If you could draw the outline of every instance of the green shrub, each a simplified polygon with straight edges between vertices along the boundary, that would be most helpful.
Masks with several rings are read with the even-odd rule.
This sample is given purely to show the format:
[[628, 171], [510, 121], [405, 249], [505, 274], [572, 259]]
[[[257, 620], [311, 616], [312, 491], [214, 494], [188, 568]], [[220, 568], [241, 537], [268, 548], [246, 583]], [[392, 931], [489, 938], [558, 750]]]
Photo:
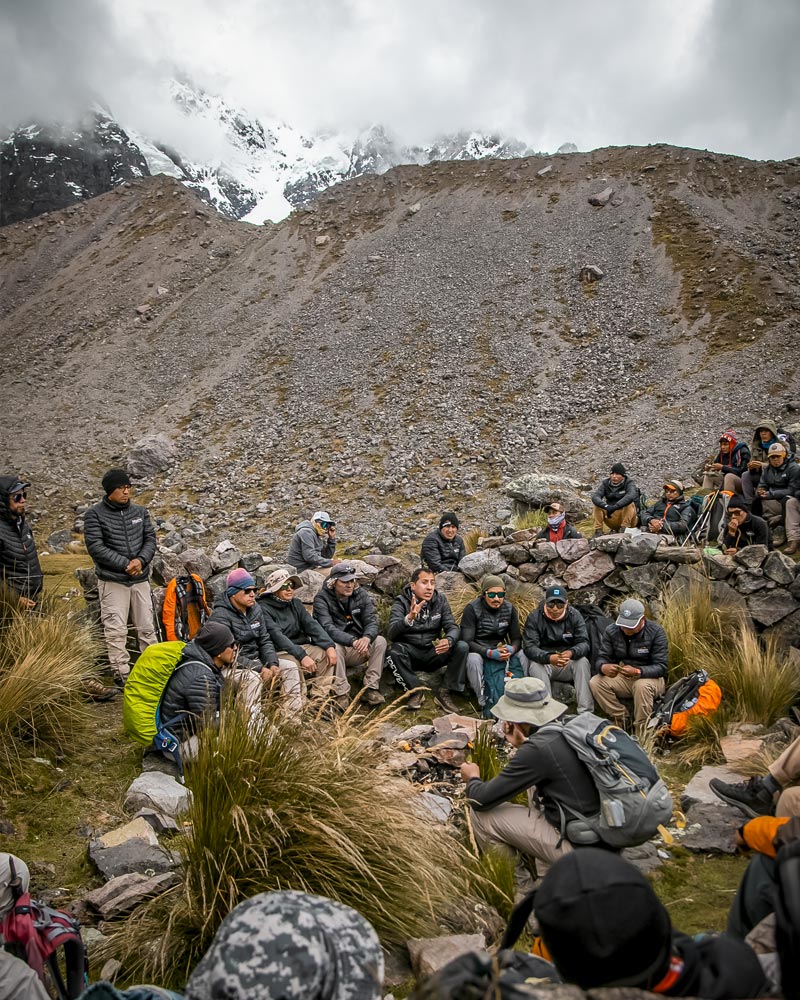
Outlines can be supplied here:
[[301, 728], [276, 716], [248, 726], [237, 706], [226, 704], [219, 728], [201, 733], [198, 757], [186, 775], [193, 799], [186, 817], [190, 832], [175, 842], [182, 859], [182, 884], [141, 908], [112, 941], [112, 948], [132, 977], [178, 987], [208, 946], [222, 919], [240, 901], [262, 891], [293, 889], [323, 895], [353, 906], [373, 924], [385, 945], [399, 945], [408, 938], [433, 933], [437, 919], [454, 901], [468, 899], [475, 872], [469, 852], [442, 827], [430, 821], [418, 800], [419, 788], [381, 768], [382, 748], [369, 737], [392, 712], [382, 713], [364, 729], [346, 720], [327, 732], [307, 719]]
[[21, 758], [32, 753], [62, 756], [86, 736], [91, 720], [91, 710], [83, 694], [84, 681], [95, 674], [94, 664], [98, 656], [98, 643], [90, 629], [76, 621], [62, 604], [54, 603], [35, 614], [19, 610], [5, 595], [0, 613], [0, 768], [10, 774], [15, 770]]

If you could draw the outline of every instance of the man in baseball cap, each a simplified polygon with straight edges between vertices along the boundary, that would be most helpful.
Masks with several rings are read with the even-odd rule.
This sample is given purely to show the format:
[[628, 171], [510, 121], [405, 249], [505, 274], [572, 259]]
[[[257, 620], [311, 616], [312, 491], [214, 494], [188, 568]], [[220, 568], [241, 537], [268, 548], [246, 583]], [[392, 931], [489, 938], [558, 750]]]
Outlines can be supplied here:
[[646, 618], [644, 605], [637, 599], [627, 599], [620, 605], [616, 620], [604, 632], [590, 685], [593, 696], [605, 713], [620, 727], [625, 728], [628, 722], [627, 702], [633, 702], [635, 726], [640, 730], [644, 728], [651, 714], [655, 698], [664, 692], [667, 673], [668, 647], [666, 634], [659, 624]]
[[[540, 678], [524, 677], [507, 681], [504, 694], [490, 711], [502, 723], [505, 740], [518, 751], [498, 776], [488, 781], [482, 781], [478, 764], [468, 762], [460, 767], [471, 812], [471, 824], [481, 850], [492, 848], [534, 858], [538, 875], [573, 847], [561, 832], [561, 811], [576, 811], [583, 815], [595, 815], [600, 809], [599, 797], [592, 778], [559, 730], [566, 706], [553, 698]], [[512, 800], [523, 791], [528, 791], [529, 805], [514, 804]]]
[[663, 535], [670, 539], [683, 539], [689, 532], [694, 521], [694, 508], [685, 500], [683, 483], [677, 479], [673, 478], [664, 480], [662, 497], [641, 513], [642, 528], [651, 533]]
[[17, 595], [19, 606], [28, 611], [35, 607], [43, 586], [43, 577], [32, 530], [26, 518], [27, 489], [32, 485], [16, 475], [0, 477], [0, 580]]
[[800, 551], [800, 465], [789, 459], [785, 444], [779, 441], [770, 445], [768, 451], [768, 464], [762, 468], [761, 476], [756, 495], [756, 502], [760, 503], [762, 515], [768, 523], [773, 533], [773, 542], [777, 545], [787, 542], [785, 553], [792, 555]]
[[336, 546], [336, 523], [327, 510], [317, 510], [310, 519], [298, 523], [287, 553], [286, 562], [299, 573], [306, 569], [312, 569], [325, 575], [330, 571], [330, 567], [341, 560], [334, 558]]

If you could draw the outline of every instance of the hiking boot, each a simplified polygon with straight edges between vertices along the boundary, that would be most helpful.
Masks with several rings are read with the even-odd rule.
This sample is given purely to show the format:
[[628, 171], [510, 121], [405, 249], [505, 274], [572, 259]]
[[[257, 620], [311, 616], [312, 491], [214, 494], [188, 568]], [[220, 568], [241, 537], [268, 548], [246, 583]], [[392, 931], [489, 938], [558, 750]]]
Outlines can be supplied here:
[[362, 697], [361, 698], [362, 703], [373, 706], [381, 705], [385, 703], [385, 697], [376, 689], [368, 688], [364, 688]]
[[756, 776], [743, 783], [727, 783], [715, 778], [710, 780], [709, 786], [715, 795], [723, 801], [733, 806], [750, 818], [774, 814], [774, 805], [773, 801], [774, 791], [763, 777]]
[[95, 678], [88, 678], [83, 681], [82, 688], [83, 693], [87, 698], [96, 702], [104, 702], [112, 700], [117, 696], [117, 687], [107, 687]]
[[800, 540], [791, 540], [784, 550], [785, 554], [790, 555], [794, 555], [800, 552]]
[[778, 547], [782, 546], [786, 541], [785, 529], [781, 526], [777, 526], [772, 530], [771, 534], [773, 546]]
[[440, 688], [435, 697], [435, 701], [448, 713], [455, 714], [460, 714], [460, 710], [452, 698], [452, 693], [445, 689]]
[[124, 676], [116, 672], [113, 677], [113, 683], [115, 687], [119, 690], [123, 690], [126, 684], [127, 676]]
[[418, 692], [411, 695], [408, 699], [405, 706], [406, 710], [413, 711], [417, 711], [421, 709], [424, 701], [424, 693]]
[[350, 704], [350, 696], [347, 694], [342, 694], [333, 698], [333, 704], [336, 710], [342, 713], [346, 711]]

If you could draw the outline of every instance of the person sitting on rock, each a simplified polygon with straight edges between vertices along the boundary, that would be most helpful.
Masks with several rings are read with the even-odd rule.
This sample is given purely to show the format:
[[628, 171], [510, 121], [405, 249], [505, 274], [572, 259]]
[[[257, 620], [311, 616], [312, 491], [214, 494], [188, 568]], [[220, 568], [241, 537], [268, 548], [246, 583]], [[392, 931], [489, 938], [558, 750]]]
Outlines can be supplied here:
[[661, 535], [669, 539], [683, 539], [688, 535], [694, 520], [694, 510], [685, 500], [683, 483], [677, 479], [669, 479], [664, 484], [662, 497], [643, 511], [641, 517], [642, 529], [648, 532]]
[[536, 537], [537, 542], [542, 540], [554, 543], [564, 539], [571, 539], [583, 537], [577, 529], [566, 520], [566, 508], [559, 502], [555, 501], [547, 505], [544, 509], [547, 520], [547, 524]]
[[300, 578], [284, 569], [278, 569], [266, 579], [264, 591], [257, 599], [265, 615], [265, 622], [280, 660], [286, 659], [293, 660], [308, 680], [309, 694], [312, 702], [319, 704], [331, 697], [336, 708], [343, 712], [350, 702], [349, 686], [343, 664], [339, 666], [334, 643], [322, 627], [306, 610], [302, 602], [293, 595], [302, 585]]
[[697, 938], [674, 931], [667, 908], [659, 899], [648, 878], [626, 859], [595, 847], [585, 847], [559, 860], [545, 876], [534, 900], [534, 910], [543, 945], [565, 982], [589, 992], [599, 988], [631, 988], [661, 995], [726, 1000], [733, 997], [752, 998], [769, 995], [768, 982], [757, 955], [747, 944], [726, 935], [703, 935]]
[[741, 475], [741, 488], [736, 492], [741, 492], [747, 499], [752, 500], [755, 496], [762, 472], [768, 465], [768, 454], [770, 446], [780, 442], [777, 425], [772, 421], [765, 420], [758, 424], [755, 428], [750, 450], [751, 456], [746, 468]]
[[[468, 644], [460, 639], [460, 631], [446, 597], [436, 590], [434, 572], [426, 567], [418, 567], [411, 575], [410, 583], [405, 586], [392, 605], [388, 629], [388, 638], [392, 644], [386, 662], [402, 690], [410, 690], [422, 686], [416, 671], [434, 672], [444, 670], [444, 677], [436, 699], [444, 710], [456, 714], [459, 710], [451, 695], [463, 693], [465, 687]], [[407, 701], [406, 709], [414, 711], [421, 709], [424, 699], [422, 692], [414, 692]]]
[[735, 555], [739, 549], [752, 545], [760, 544], [771, 548], [771, 539], [769, 526], [764, 519], [752, 514], [750, 510], [750, 502], [740, 495], [734, 495], [727, 504], [727, 518], [722, 522], [718, 544], [725, 555]]
[[421, 562], [434, 573], [450, 571], [457, 571], [459, 563], [466, 554], [465, 546], [462, 538], [458, 534], [460, 524], [458, 518], [454, 512], [444, 512], [440, 518], [438, 528], [430, 532], [424, 539], [421, 549]]
[[707, 462], [703, 470], [701, 488], [711, 490], [721, 489], [735, 493], [741, 493], [742, 485], [741, 476], [746, 471], [750, 458], [750, 450], [746, 442], [738, 441], [734, 429], [728, 429], [720, 435], [718, 453]]
[[666, 634], [660, 624], [646, 619], [644, 605], [636, 599], [627, 599], [621, 605], [615, 622], [606, 629], [602, 637], [593, 675], [590, 684], [594, 699], [615, 724], [625, 729], [627, 725], [628, 711], [622, 700], [634, 702], [634, 723], [639, 731], [643, 730], [652, 712], [654, 699], [664, 693], [667, 674], [668, 646]]
[[336, 524], [327, 511], [316, 511], [310, 520], [306, 520], [297, 525], [285, 561], [299, 573], [307, 569], [312, 569], [326, 576], [331, 566], [341, 561], [334, 557], [336, 546]]
[[366, 591], [357, 585], [356, 568], [344, 561], [331, 568], [330, 575], [314, 598], [313, 611], [316, 620], [334, 642], [337, 659], [337, 675], [346, 674], [346, 668], [366, 665], [361, 700], [368, 705], [382, 705], [385, 700], [379, 689], [387, 648], [386, 639], [378, 634], [379, 628], [375, 605]]
[[605, 528], [612, 532], [619, 532], [631, 527], [635, 527], [638, 521], [636, 505], [639, 497], [639, 491], [635, 484], [627, 475], [627, 471], [622, 463], [615, 463], [611, 468], [609, 477], [603, 480], [591, 497], [594, 508], [594, 537], [602, 536]]
[[226, 591], [214, 601], [212, 613], [209, 619], [226, 625], [233, 634], [238, 647], [237, 674], [236, 680], [242, 683], [253, 683], [246, 673], [254, 672], [268, 689], [280, 680], [286, 713], [296, 714], [302, 710], [301, 677], [296, 661], [288, 657], [280, 661], [271, 640], [261, 606], [257, 603], [255, 579], [244, 569], [238, 568], [231, 571], [226, 578]]
[[[493, 851], [513, 859], [520, 859], [520, 855], [534, 859], [540, 876], [561, 856], [574, 849], [561, 831], [563, 811], [594, 817], [600, 810], [599, 795], [589, 772], [564, 737], [557, 722], [566, 710], [566, 705], [554, 700], [539, 677], [526, 677], [507, 681], [503, 695], [492, 709], [492, 714], [501, 721], [505, 740], [518, 751], [494, 779], [482, 781], [479, 764], [466, 763], [461, 766], [461, 776], [465, 784], [472, 828], [481, 851]], [[528, 792], [529, 804], [523, 805], [512, 802], [521, 792]]]
[[[197, 732], [202, 722], [215, 720], [220, 710], [223, 670], [234, 670], [238, 650], [233, 634], [225, 624], [208, 620], [183, 649], [181, 659], [168, 680], [161, 697], [159, 712], [161, 721], [181, 743], [185, 754], [191, 754], [194, 749], [186, 744]], [[260, 710], [261, 686], [260, 682], [240, 688], [242, 697], [250, 711]]]
[[522, 639], [517, 611], [506, 597], [506, 587], [501, 576], [489, 575], [482, 579], [481, 595], [466, 605], [462, 616], [460, 637], [469, 647], [466, 666], [469, 683], [476, 695], [484, 716], [488, 718], [493, 707], [502, 695], [507, 677], [524, 677], [527, 663], [520, 654]]
[[768, 464], [762, 471], [756, 494], [764, 517], [770, 526], [775, 544], [782, 544], [784, 538], [787, 543], [785, 553], [792, 555], [800, 551], [800, 480], [800, 465], [788, 458], [786, 446], [781, 442], [770, 445], [768, 456]]
[[528, 616], [523, 633], [523, 651], [527, 660], [527, 674], [541, 679], [549, 694], [552, 681], [571, 684], [575, 688], [578, 713], [594, 711], [594, 703], [590, 686], [591, 670], [589, 633], [583, 616], [569, 604], [566, 590], [561, 586], [552, 586], [546, 590], [544, 601]]

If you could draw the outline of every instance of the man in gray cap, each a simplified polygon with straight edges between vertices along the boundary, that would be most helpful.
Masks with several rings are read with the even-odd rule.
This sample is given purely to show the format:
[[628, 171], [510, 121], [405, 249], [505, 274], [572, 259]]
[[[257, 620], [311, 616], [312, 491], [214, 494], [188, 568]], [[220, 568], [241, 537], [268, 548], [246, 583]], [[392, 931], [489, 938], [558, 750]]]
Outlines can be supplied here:
[[384, 971], [383, 954], [377, 934], [369, 922], [352, 908], [329, 899], [296, 891], [279, 891], [257, 895], [237, 905], [221, 924], [208, 950], [189, 978], [185, 992], [187, 1000], [323, 1000], [380, 1000]]
[[634, 723], [638, 731], [644, 728], [651, 714], [655, 698], [664, 692], [668, 661], [668, 642], [663, 628], [655, 622], [646, 619], [644, 605], [636, 599], [627, 599], [621, 604], [616, 621], [608, 627], [602, 637], [594, 674], [590, 681], [591, 691], [598, 704], [617, 726], [625, 729], [628, 719], [628, 711], [623, 701], [632, 701], [634, 708]]
[[379, 626], [374, 603], [367, 593], [357, 585], [357, 571], [351, 563], [341, 562], [331, 568], [329, 577], [315, 597], [313, 604], [314, 617], [335, 644], [338, 675], [346, 674], [346, 669], [366, 664], [361, 700], [368, 705], [376, 706], [384, 703], [385, 697], [378, 691], [387, 649], [386, 639], [378, 634]]
[[[461, 776], [465, 783], [472, 827], [481, 850], [491, 849], [513, 858], [524, 855], [534, 859], [540, 877], [561, 855], [573, 849], [561, 832], [562, 810], [572, 810], [587, 816], [596, 815], [600, 808], [599, 797], [592, 778], [562, 734], [560, 718], [567, 707], [554, 699], [540, 678], [524, 677], [507, 681], [504, 694], [491, 710], [493, 715], [502, 721], [505, 740], [518, 751], [498, 776], [489, 781], [482, 781], [478, 764], [468, 763], [461, 765]], [[524, 791], [528, 792], [529, 806], [514, 804], [511, 800]]]

